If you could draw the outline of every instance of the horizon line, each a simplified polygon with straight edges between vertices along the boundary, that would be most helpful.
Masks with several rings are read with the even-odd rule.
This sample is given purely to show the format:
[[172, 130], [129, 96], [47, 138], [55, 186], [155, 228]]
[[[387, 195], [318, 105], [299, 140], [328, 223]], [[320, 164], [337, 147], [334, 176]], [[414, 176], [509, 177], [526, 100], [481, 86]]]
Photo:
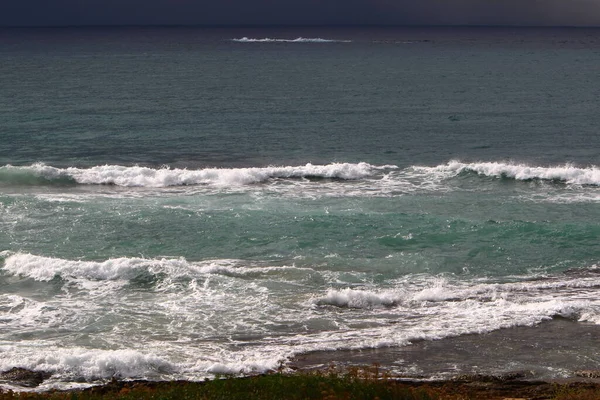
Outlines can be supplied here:
[[0, 25], [0, 29], [56, 29], [79, 28], [204, 28], [208, 29], [213, 28], [301, 28], [496, 28], [531, 29], [600, 29], [600, 25], [521, 25], [517, 24], [513, 25], [509, 24], [66, 24], [64, 25]]

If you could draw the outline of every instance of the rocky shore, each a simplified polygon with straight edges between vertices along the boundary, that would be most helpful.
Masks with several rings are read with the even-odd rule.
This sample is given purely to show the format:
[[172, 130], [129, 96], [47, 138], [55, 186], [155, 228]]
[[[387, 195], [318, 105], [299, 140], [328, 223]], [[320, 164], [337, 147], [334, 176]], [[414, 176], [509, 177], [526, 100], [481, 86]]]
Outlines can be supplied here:
[[[592, 370], [578, 371], [577, 376], [573, 378], [548, 381], [530, 380], [531, 376], [526, 372], [515, 372], [496, 375], [462, 375], [446, 380], [424, 380], [406, 379], [390, 376], [376, 367], [340, 372], [300, 372], [293, 374], [276, 373], [251, 377], [226, 379], [225, 381], [235, 382], [242, 392], [245, 384], [262, 380], [275, 379], [279, 382], [303, 379], [304, 385], [314, 377], [320, 388], [339, 386], [335, 380], [345, 380], [349, 376], [351, 381], [390, 388], [403, 393], [412, 393], [416, 397], [399, 397], [409, 399], [484, 399], [488, 400], [527, 399], [535, 400], [558, 399], [593, 399], [600, 398], [600, 370]], [[0, 373], [0, 384], [9, 385], [12, 390], [0, 389], [0, 399], [13, 399], [19, 388], [28, 391], [26, 399], [53, 399], [70, 398], [75, 392], [88, 399], [133, 398], [144, 398], [144, 394], [155, 393], [161, 394], [161, 398], [179, 398], [177, 394], [168, 395], [184, 389], [185, 393], [197, 393], [199, 397], [193, 396], [185, 398], [214, 398], [203, 394], [206, 387], [215, 381], [196, 382], [178, 381], [155, 382], [140, 380], [129, 381], [114, 379], [104, 384], [83, 389], [63, 391], [30, 392], [51, 376], [49, 373], [29, 370], [21, 368], [13, 368]], [[350, 394], [337, 397], [326, 390], [329, 399], [346, 398], [357, 398]], [[258, 391], [255, 398], [273, 398], [266, 394]], [[333, 378], [333, 383], [326, 381]]]
[[[426, 393], [426, 397], [391, 397], [405, 399], [490, 399], [554, 399], [559, 400], [600, 399], [600, 366], [597, 359], [597, 344], [600, 339], [600, 330], [597, 325], [576, 323], [565, 319], [555, 319], [539, 326], [515, 328], [482, 335], [469, 335], [437, 341], [422, 341], [406, 347], [349, 351], [318, 352], [304, 354], [291, 361], [285, 372], [275, 371], [269, 374], [199, 382], [173, 381], [156, 382], [140, 380], [127, 380], [117, 377], [95, 386], [64, 391], [52, 390], [53, 380], [51, 372], [14, 368], [0, 372], [0, 400], [15, 398], [8, 392], [26, 392], [26, 398], [53, 399], [69, 398], [69, 394], [79, 393], [90, 399], [131, 398], [145, 398], [145, 392], [160, 392], [163, 399], [177, 399], [179, 395], [163, 395], [163, 393], [193, 393], [183, 398], [219, 398], [223, 381], [235, 389], [224, 398], [235, 398], [235, 390], [239, 391], [241, 399], [249, 389], [258, 398], [291, 398], [285, 386], [296, 387], [320, 385], [328, 393], [329, 388], [356, 385], [375, 386], [372, 397], [389, 398], [385, 393]], [[353, 397], [357, 388], [346, 392], [337, 392], [328, 398], [372, 398], [368, 397]], [[306, 392], [302, 398], [323, 398]], [[122, 397], [128, 393], [143, 393], [139, 396]], [[265, 390], [277, 393], [261, 395]], [[381, 365], [373, 365], [375, 359]], [[216, 395], [206, 395], [207, 391]]]

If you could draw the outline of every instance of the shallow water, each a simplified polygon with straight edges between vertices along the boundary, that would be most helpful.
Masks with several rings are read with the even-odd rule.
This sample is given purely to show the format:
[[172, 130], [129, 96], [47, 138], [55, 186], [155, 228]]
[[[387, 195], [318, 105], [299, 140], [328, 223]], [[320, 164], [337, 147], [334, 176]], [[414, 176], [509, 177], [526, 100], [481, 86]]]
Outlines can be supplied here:
[[588, 351], [596, 347], [600, 337], [600, 330], [596, 324], [583, 323], [557, 318], [533, 327], [517, 327], [495, 331], [479, 335], [467, 335], [435, 341], [418, 341], [409, 346], [373, 349], [364, 349], [357, 351], [318, 352], [300, 355], [294, 361], [293, 366], [302, 369], [324, 368], [335, 364], [340, 367], [361, 366], [369, 366], [376, 362], [380, 368], [393, 375], [397, 374], [404, 378], [417, 379], [447, 379], [466, 375], [505, 376], [518, 373], [521, 379], [532, 380], [550, 380], [559, 377], [573, 377], [579, 371], [596, 370], [599, 362], [598, 353]]

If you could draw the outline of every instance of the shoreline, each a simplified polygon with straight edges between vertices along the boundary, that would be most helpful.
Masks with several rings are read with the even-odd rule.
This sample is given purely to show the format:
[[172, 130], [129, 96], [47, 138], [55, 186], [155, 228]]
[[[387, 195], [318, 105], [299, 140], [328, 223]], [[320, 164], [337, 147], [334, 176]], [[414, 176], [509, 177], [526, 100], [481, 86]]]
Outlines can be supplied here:
[[493, 331], [488, 333], [465, 335], [431, 341], [419, 341], [407, 346], [373, 349], [331, 351], [308, 353], [296, 357], [290, 364], [292, 369], [310, 371], [333, 365], [343, 368], [370, 365], [376, 362], [380, 368], [396, 376], [404, 377], [408, 379], [447, 380], [469, 375], [498, 376], [515, 373], [521, 374], [532, 380], [555, 381], [576, 378], [579, 372], [600, 369], [600, 354], [597, 347], [600, 342], [600, 326], [592, 323], [578, 322], [563, 318], [554, 318], [531, 327], [515, 327]]
[[[25, 399], [72, 399], [73, 395], [88, 399], [124, 399], [153, 397], [157, 395], [163, 399], [200, 398], [204, 399], [223, 398], [291, 398], [311, 399], [316, 398], [338, 399], [371, 398], [356, 394], [351, 391], [338, 393], [340, 384], [357, 387], [362, 391], [369, 390], [378, 390], [384, 393], [402, 393], [400, 397], [375, 396], [379, 398], [422, 399], [461, 399], [486, 400], [529, 399], [533, 400], [566, 399], [591, 399], [600, 398], [600, 371], [596, 371], [596, 378], [575, 378], [547, 381], [522, 379], [518, 376], [466, 376], [445, 380], [422, 380], [400, 379], [387, 376], [373, 366], [345, 374], [338, 374], [334, 372], [311, 372], [277, 373], [243, 377], [233, 377], [200, 382], [178, 381], [113, 380], [101, 385], [81, 389], [57, 390], [22, 393]], [[319, 390], [316, 396], [295, 393], [288, 397], [286, 390], [297, 385], [302, 386], [315, 386]], [[0, 389], [0, 400], [22, 398], [20, 393]], [[273, 392], [280, 394], [273, 397]]]
[[[250, 376], [222, 376], [234, 382], [246, 382], [278, 376], [291, 380], [308, 378], [312, 376], [358, 377], [371, 382], [375, 380], [414, 390], [451, 394], [470, 393], [471, 398], [492, 399], [491, 394], [500, 398], [555, 398], [556, 391], [591, 390], [600, 395], [600, 362], [596, 344], [600, 342], [600, 326], [561, 318], [555, 318], [532, 327], [515, 327], [482, 334], [467, 335], [433, 341], [420, 341], [408, 346], [376, 349], [326, 351], [302, 354], [290, 361], [282, 370]], [[16, 392], [23, 391], [42, 399], [57, 393], [107, 393], [111, 396], [134, 390], [174, 390], [179, 386], [201, 391], [203, 386], [219, 379], [198, 382], [177, 380], [171, 381], [159, 381], [116, 379], [85, 388], [59, 389], [35, 389], [51, 376], [49, 372], [32, 371], [21, 368], [0, 372], [0, 400], [9, 387]]]

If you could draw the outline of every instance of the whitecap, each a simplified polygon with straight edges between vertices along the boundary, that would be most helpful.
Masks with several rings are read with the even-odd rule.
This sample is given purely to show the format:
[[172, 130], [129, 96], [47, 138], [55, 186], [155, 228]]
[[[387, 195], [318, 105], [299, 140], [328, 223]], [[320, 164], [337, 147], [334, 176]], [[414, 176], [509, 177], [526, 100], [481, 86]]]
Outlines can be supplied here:
[[49, 281], [57, 277], [68, 280], [72, 279], [80, 281], [104, 281], [131, 280], [143, 274], [159, 275], [164, 274], [169, 279], [193, 278], [204, 275], [211, 274], [239, 277], [250, 276], [257, 276], [274, 273], [297, 272], [314, 272], [311, 268], [291, 266], [274, 266], [262, 265], [252, 266], [240, 260], [230, 259], [221, 259], [190, 262], [183, 258], [155, 258], [123, 257], [110, 259], [103, 261], [92, 261], [72, 260], [40, 256], [24, 253], [7, 254], [7, 257], [2, 268], [11, 274], [25, 277], [40, 281]]
[[113, 350], [105, 350], [77, 348], [52, 349], [45, 346], [37, 348], [24, 349], [17, 346], [6, 346], [0, 346], [0, 349], [4, 355], [0, 361], [0, 370], [7, 370], [14, 367], [26, 368], [35, 371], [44, 371], [62, 375], [74, 375], [83, 378], [88, 381], [92, 381], [100, 379], [109, 379], [114, 377], [123, 378], [155, 378], [161, 374], [168, 374], [176, 372], [179, 368], [177, 364], [172, 363], [157, 355], [129, 349]]
[[240, 38], [235, 38], [230, 40], [232, 41], [242, 43], [306, 43], [346, 43], [353, 42], [350, 40], [329, 39], [319, 38], [310, 38], [298, 37], [294, 39], [274, 38], [253, 38], [244, 37]]
[[313, 300], [314, 304], [322, 306], [329, 305], [340, 307], [355, 308], [364, 308], [387, 307], [394, 306], [402, 297], [400, 293], [389, 291], [384, 291], [378, 292], [366, 290], [359, 290], [348, 288], [340, 290], [330, 289], [324, 296], [318, 297]]
[[113, 185], [127, 187], [161, 187], [199, 185], [234, 186], [246, 185], [264, 182], [270, 179], [284, 179], [313, 178], [354, 180], [368, 177], [383, 169], [391, 168], [395, 166], [376, 166], [363, 162], [358, 163], [333, 163], [325, 165], [314, 165], [309, 163], [302, 166], [277, 166], [246, 168], [208, 168], [195, 170], [163, 168], [153, 168], [137, 166], [104, 165], [87, 168], [57, 168], [39, 163], [28, 166], [18, 167], [6, 166], [1, 168], [8, 168], [21, 174], [29, 174], [40, 177], [49, 182], [59, 179], [67, 179], [80, 184], [97, 185]]
[[563, 182], [567, 184], [586, 185], [592, 185], [596, 186], [600, 185], [600, 169], [596, 166], [590, 166], [586, 168], [582, 168], [569, 164], [558, 166], [547, 167], [513, 163], [491, 162], [465, 163], [458, 161], [451, 161], [446, 164], [430, 167], [412, 166], [415, 171], [425, 172], [442, 178], [446, 178], [458, 175], [465, 172], [473, 172], [483, 176], [511, 178], [517, 180], [543, 180]]

